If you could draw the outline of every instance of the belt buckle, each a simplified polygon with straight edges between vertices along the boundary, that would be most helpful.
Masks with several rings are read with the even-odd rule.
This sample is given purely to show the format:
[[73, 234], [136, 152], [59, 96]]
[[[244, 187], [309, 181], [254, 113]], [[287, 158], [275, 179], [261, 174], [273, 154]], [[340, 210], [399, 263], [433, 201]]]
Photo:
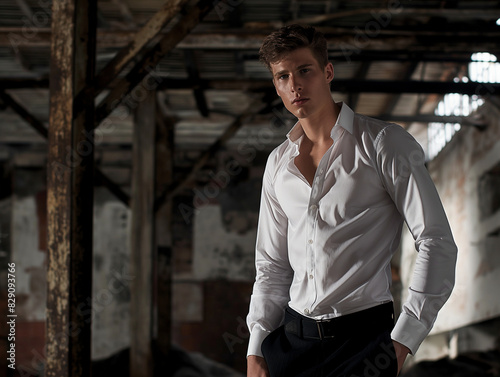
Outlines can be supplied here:
[[331, 321], [331, 319], [323, 319], [321, 320], [316, 320], [316, 323], [320, 340], [333, 338], [336, 336], [332, 335], [326, 335], [324, 334], [322, 326], [319, 324], [323, 323], [327, 323]]

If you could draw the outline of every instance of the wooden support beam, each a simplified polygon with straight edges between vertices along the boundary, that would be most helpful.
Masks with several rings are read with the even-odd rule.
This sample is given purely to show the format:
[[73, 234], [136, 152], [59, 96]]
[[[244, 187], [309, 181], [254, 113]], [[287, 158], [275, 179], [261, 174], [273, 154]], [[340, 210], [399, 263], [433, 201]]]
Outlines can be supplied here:
[[[40, 134], [45, 138], [48, 138], [48, 130], [42, 122], [40, 121], [28, 111], [6, 92], [0, 90], [0, 98], [4, 103], [10, 107]], [[129, 195], [122, 190], [120, 186], [119, 186], [102, 173], [100, 169], [94, 166], [94, 174], [95, 182], [103, 185], [109, 189], [118, 199], [128, 206], [130, 201]], [[91, 139], [82, 143], [91, 143]]]
[[487, 126], [482, 119], [477, 119], [467, 116], [441, 116], [430, 114], [408, 115], [410, 116], [403, 115], [399, 115], [395, 114], [393, 115], [386, 115], [376, 116], [375, 118], [383, 120], [392, 122], [405, 123], [411, 123], [415, 122], [424, 123], [458, 123], [464, 126], [472, 126], [481, 129], [485, 128]]
[[[363, 8], [343, 11], [327, 14], [295, 19], [286, 24], [292, 24], [296, 23], [313, 25], [331, 20], [363, 15], [374, 17], [375, 16], [381, 17], [389, 23], [393, 17], [411, 16], [413, 17], [420, 16], [425, 16], [451, 18], [458, 18], [491, 20], [495, 20], [500, 17], [500, 9], [483, 7], [482, 9], [460, 9], [438, 8], [421, 8], [407, 7], [395, 2], [394, 4], [384, 8]], [[492, 2], [493, 8], [498, 6], [498, 2]]]
[[193, 165], [190, 171], [183, 177], [177, 180], [163, 190], [160, 196], [156, 199], [155, 206], [156, 211], [166, 200], [171, 198], [178, 193], [190, 182], [194, 179], [196, 174], [220, 149], [229, 140], [230, 140], [243, 125], [245, 120], [250, 116], [258, 113], [267, 106], [260, 99], [252, 102], [246, 111], [235, 118], [218, 139], [204, 152], [201, 155]]
[[123, 191], [121, 187], [114, 182], [99, 169], [95, 167], [95, 172], [94, 179], [95, 177], [95, 182], [100, 184], [104, 186], [118, 199], [127, 206], [130, 206], [130, 196], [124, 191]]
[[132, 186], [131, 209], [132, 213], [131, 228], [131, 271], [134, 278], [131, 284], [130, 321], [130, 377], [146, 377], [153, 376], [153, 353], [152, 349], [153, 329], [153, 267], [155, 239], [154, 235], [155, 227], [154, 207], [155, 187], [155, 101], [154, 92], [139, 104], [136, 110], [133, 132]]
[[[331, 84], [331, 92], [356, 93], [434, 93], [439, 94], [454, 93], [487, 96], [500, 94], [500, 83], [455, 82], [403, 80], [370, 80], [348, 79], [340, 79], [334, 78]], [[217, 80], [201, 79], [196, 82], [193, 82], [187, 79], [174, 79], [165, 77], [161, 82], [157, 90], [177, 89], [201, 88], [205, 90], [209, 89], [232, 90], [245, 90], [257, 92], [274, 91], [271, 79]]]
[[47, 185], [48, 237], [47, 296], [46, 327], [46, 354], [45, 377], [86, 377], [91, 375], [91, 319], [81, 313], [81, 305], [90, 306], [88, 298], [92, 296], [92, 254], [94, 145], [86, 138], [87, 132], [92, 132], [94, 120], [94, 96], [83, 98], [85, 111], [77, 114], [74, 110], [77, 93], [91, 83], [94, 77], [95, 57], [95, 32], [97, 0], [59, 0], [52, 3], [52, 35], [50, 80], [50, 114], [48, 140], [48, 180]]
[[96, 110], [96, 126], [111, 113], [136, 86], [142, 82], [143, 86], [140, 88], [143, 92], [149, 90], [149, 85], [143, 81], [155, 68], [162, 58], [180, 42], [208, 13], [217, 4], [217, 0], [199, 0], [186, 14], [182, 16], [168, 34], [161, 39], [156, 45], [144, 53], [143, 57], [130, 71], [110, 92], [98, 106]]
[[14, 89], [37, 88], [48, 88], [49, 84], [49, 79], [45, 77], [37, 78], [34, 79], [30, 77], [29, 78], [25, 77], [0, 77], [0, 87], [5, 90]]
[[[124, 68], [128, 64], [141, 52], [181, 10], [187, 0], [174, 0], [172, 1], [166, 1], [162, 8], [141, 28], [130, 42], [115, 55], [115, 56], [98, 74], [95, 81], [95, 96], [108, 86], [111, 81], [115, 79]], [[114, 0], [121, 2], [122, 0]]]
[[[172, 200], [166, 200], [155, 214], [156, 220], [156, 255], [155, 274], [157, 281], [156, 314], [157, 342], [159, 354], [162, 358], [170, 352], [171, 343], [172, 307], [172, 267], [173, 243], [173, 205]], [[175, 146], [174, 137], [175, 120], [161, 112], [160, 106], [156, 107], [156, 178], [155, 197], [159, 196], [164, 189], [173, 183], [174, 177], [174, 150]], [[160, 368], [163, 363], [155, 361], [155, 367]]]
[[30, 113], [20, 104], [13, 98], [9, 94], [2, 90], [0, 90], [0, 99], [13, 110], [40, 134], [45, 138], [48, 138], [48, 131], [44, 124], [35, 117]]
[[[343, 53], [346, 48], [355, 50], [356, 54], [366, 51], [377, 51], [387, 53], [398, 49], [398, 54], [407, 53], [427, 54], [431, 53], [447, 55], [469, 53], [473, 53], [481, 50], [495, 53], [499, 52], [498, 40], [500, 36], [500, 32], [492, 29], [482, 29], [480, 24], [476, 24], [477, 28], [470, 28], [457, 30], [381, 29], [375, 37], [365, 31], [365, 22], [360, 25], [353, 23], [352, 27], [318, 27], [326, 36], [330, 53]], [[263, 39], [275, 29], [271, 27], [245, 31], [231, 30], [193, 32], [175, 47], [180, 49], [209, 49], [232, 50], [259, 50]], [[0, 47], [41, 47], [48, 46], [50, 42], [50, 30], [45, 28], [32, 29], [28, 37], [22, 27], [0, 27]], [[136, 38], [135, 31], [117, 30], [104, 30], [98, 30], [98, 47], [104, 48], [125, 46]], [[158, 34], [162, 36], [169, 35], [171, 31]]]

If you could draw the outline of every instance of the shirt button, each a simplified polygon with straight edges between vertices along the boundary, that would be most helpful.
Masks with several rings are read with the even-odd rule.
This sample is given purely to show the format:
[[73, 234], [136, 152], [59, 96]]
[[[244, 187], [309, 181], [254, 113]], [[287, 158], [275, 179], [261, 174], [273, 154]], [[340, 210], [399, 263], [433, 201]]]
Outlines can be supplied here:
[[311, 205], [310, 208], [311, 210], [315, 210], [319, 207], [316, 205]]
[[313, 275], [311, 275], [313, 274], [309, 275], [309, 279], [313, 279]]
[[306, 308], [304, 311], [304, 312], [306, 315], [310, 313], [309, 309]]
[[307, 241], [309, 242], [307, 243], [312, 244], [313, 242], [313, 240], [311, 239]]
[[320, 169], [319, 174], [323, 174], [324, 170], [325, 169]]

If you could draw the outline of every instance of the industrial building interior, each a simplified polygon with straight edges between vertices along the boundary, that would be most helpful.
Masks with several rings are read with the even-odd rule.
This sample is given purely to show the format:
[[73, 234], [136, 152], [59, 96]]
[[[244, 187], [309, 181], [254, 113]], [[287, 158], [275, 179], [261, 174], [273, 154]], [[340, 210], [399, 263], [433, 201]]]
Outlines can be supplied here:
[[[6, 355], [15, 342], [15, 363], [2, 355], [0, 365], [6, 376], [244, 376], [249, 333], [245, 323], [255, 273], [254, 256], [262, 176], [268, 154], [285, 139], [295, 120], [278, 98], [267, 69], [257, 58], [263, 37], [282, 26], [295, 23], [314, 26], [325, 34], [335, 75], [331, 88], [333, 100], [346, 102], [355, 112], [401, 125], [419, 141], [426, 153], [428, 169], [440, 194], [459, 250], [454, 291], [418, 352], [408, 358], [401, 376], [500, 376], [500, 71], [500, 1], [389, 0], [0, 0], [0, 354]], [[396, 312], [405, 298], [416, 256], [413, 237], [406, 231], [391, 265]], [[15, 327], [7, 324], [15, 312]], [[15, 292], [15, 306], [9, 300]]]

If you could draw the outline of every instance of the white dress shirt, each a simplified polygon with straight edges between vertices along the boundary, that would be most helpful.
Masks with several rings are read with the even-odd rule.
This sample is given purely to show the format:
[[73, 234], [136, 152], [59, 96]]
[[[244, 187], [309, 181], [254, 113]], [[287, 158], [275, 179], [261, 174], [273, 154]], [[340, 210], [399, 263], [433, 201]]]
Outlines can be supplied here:
[[418, 253], [408, 297], [391, 335], [393, 339], [405, 345], [414, 353], [431, 329], [438, 312], [450, 295], [454, 282], [457, 251], [446, 216], [434, 185], [426, 169], [423, 150], [413, 137], [400, 126], [356, 114], [345, 104], [341, 104], [341, 111], [331, 133], [333, 144], [321, 159], [311, 186], [295, 165], [294, 159], [298, 154], [304, 132], [299, 121], [288, 133], [287, 140], [270, 153], [264, 173], [256, 247], [256, 275], [247, 322], [250, 332], [248, 355], [261, 355], [261, 343], [268, 334], [280, 325], [285, 305], [306, 316], [317, 319], [331, 318], [363, 310], [392, 300], [390, 260], [399, 245], [403, 221], [406, 222], [415, 240], [415, 246]]

